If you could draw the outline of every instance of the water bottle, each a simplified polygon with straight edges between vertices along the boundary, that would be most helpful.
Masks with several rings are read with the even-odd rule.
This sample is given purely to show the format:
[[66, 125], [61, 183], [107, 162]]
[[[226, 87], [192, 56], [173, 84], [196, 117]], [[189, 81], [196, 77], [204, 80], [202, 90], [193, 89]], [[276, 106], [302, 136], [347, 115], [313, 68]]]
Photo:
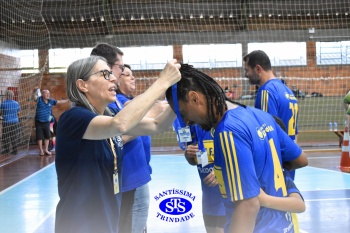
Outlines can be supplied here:
[[37, 90], [37, 97], [41, 97], [41, 92], [39, 88]]
[[333, 126], [332, 122], [329, 122], [329, 131], [333, 131]]
[[338, 131], [337, 126], [338, 126], [336, 121], [335, 123], [334, 121], [334, 125], [333, 123], [334, 126], [333, 130], [336, 131]]

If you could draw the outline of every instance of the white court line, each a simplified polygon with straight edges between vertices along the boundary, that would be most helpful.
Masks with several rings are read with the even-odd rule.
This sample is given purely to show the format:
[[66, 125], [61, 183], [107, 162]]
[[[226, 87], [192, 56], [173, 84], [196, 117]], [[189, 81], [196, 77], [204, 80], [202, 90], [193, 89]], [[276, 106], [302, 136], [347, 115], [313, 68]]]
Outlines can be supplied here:
[[0, 196], [1, 195], [10, 190], [14, 188], [27, 180], [36, 175], [39, 173], [40, 173], [54, 165], [54, 162], [48, 165], [36, 172], [30, 175], [13, 185], [7, 188], [0, 192]]
[[[315, 169], [325, 170], [325, 171], [337, 173], [339, 174], [340, 173], [346, 176], [350, 175], [350, 173], [346, 173], [342, 172], [339, 170], [340, 171], [332, 170], [324, 168], [315, 167], [308, 165], [307, 167]], [[304, 168], [299, 168], [302, 169]], [[298, 171], [297, 169], [296, 171]]]
[[308, 233], [308, 232], [301, 229], [299, 229], [299, 232], [302, 233]]
[[50, 218], [51, 215], [55, 213], [56, 209], [56, 205], [55, 208], [53, 208], [51, 212], [50, 212], [45, 216], [42, 218], [40, 222], [38, 222], [31, 232], [33, 233], [49, 218]]
[[306, 192], [321, 191], [335, 191], [350, 190], [347, 188], [339, 188], [327, 189], [323, 189], [317, 188], [319, 189], [312, 189], [308, 190], [304, 189], [300, 191], [303, 193]]
[[342, 156], [321, 156], [319, 157], [308, 157], [308, 159], [319, 159], [328, 158], [326, 159], [331, 158], [339, 158]]
[[305, 202], [310, 202], [325, 201], [333, 201], [346, 200], [350, 200], [350, 198], [331, 198], [329, 199], [305, 199]]

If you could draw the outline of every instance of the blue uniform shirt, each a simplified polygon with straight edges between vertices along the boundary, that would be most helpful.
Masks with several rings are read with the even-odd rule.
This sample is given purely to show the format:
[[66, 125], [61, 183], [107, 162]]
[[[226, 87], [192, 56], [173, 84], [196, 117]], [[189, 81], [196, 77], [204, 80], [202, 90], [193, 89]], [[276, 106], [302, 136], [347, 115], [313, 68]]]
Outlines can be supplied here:
[[291, 90], [284, 84], [278, 79], [271, 79], [259, 88], [255, 102], [255, 107], [260, 109], [280, 118], [283, 122], [285, 126], [288, 133], [292, 140], [295, 140], [296, 136], [298, 133], [298, 126], [297, 122], [298, 118], [298, 103], [296, 98]]
[[[124, 144], [124, 151], [123, 149], [124, 157], [123, 161], [122, 184], [122, 192], [126, 192], [135, 189], [144, 185], [148, 183], [151, 179], [149, 166], [147, 163], [145, 151], [141, 137], [137, 137], [132, 140]], [[120, 106], [119, 106], [114, 102], [108, 105], [112, 112], [116, 113], [120, 111], [124, 107], [120, 100], [118, 96], [117, 96]]]
[[[201, 180], [202, 194], [202, 210], [203, 214], [213, 216], [225, 216], [225, 210], [222, 197], [220, 193], [219, 186], [210, 187], [206, 185], [203, 181], [204, 178], [213, 171], [214, 167], [214, 147], [213, 138], [210, 133], [210, 131], [206, 131], [202, 129], [197, 125], [191, 125], [190, 129], [192, 137], [192, 142], [189, 144], [198, 144], [198, 149], [202, 151], [202, 152], [206, 151], [208, 158], [208, 164], [204, 168], [201, 164], [197, 164], [197, 169]], [[176, 118], [173, 125], [173, 126], [177, 134], [177, 129], [181, 126]], [[186, 149], [186, 146], [182, 143], [179, 142], [179, 137], [177, 137], [180, 148], [184, 150]]]
[[[150, 169], [150, 174], [152, 174], [152, 168], [150, 164], [151, 156], [151, 143], [152, 139], [151, 136], [147, 135], [143, 136], [140, 136], [142, 140], [144, 149], [145, 151], [146, 160], [148, 165], [149, 171]], [[127, 97], [126, 95], [122, 94], [117, 94], [117, 97], [119, 101], [123, 104], [126, 104], [124, 103], [133, 99], [133, 96]]]
[[[240, 106], [227, 111], [215, 129], [214, 139], [215, 157], [214, 162], [215, 164], [214, 169], [216, 177], [220, 185], [220, 190], [223, 197], [226, 209], [227, 223], [225, 227], [225, 232], [228, 231], [229, 225], [234, 208], [234, 202], [258, 196], [261, 188], [269, 195], [280, 197], [286, 196], [287, 192], [281, 163], [285, 161], [290, 161], [299, 157], [301, 153], [300, 147], [290, 139], [286, 133], [278, 126], [273, 117], [269, 114], [257, 109], [249, 107], [244, 108]], [[294, 232], [294, 228], [292, 220], [291, 214], [286, 212], [265, 208], [261, 208], [258, 213], [254, 233], [267, 232], [271, 233], [278, 232]]]

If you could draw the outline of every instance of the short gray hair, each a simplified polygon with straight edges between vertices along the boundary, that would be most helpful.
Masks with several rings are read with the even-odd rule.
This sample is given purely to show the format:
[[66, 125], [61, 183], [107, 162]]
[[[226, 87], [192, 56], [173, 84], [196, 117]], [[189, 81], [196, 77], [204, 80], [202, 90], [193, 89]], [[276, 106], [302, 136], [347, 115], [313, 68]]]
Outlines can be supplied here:
[[[99, 60], [101, 60], [107, 63], [106, 59], [102, 57], [98, 56], [91, 56], [86, 58], [80, 59], [70, 64], [67, 70], [66, 84], [67, 88], [67, 94], [68, 98], [73, 104], [77, 106], [81, 106], [85, 107], [89, 109], [94, 113], [99, 114], [98, 112], [91, 104], [88, 100], [85, 94], [78, 89], [76, 82], [78, 79], [82, 79], [83, 81], [87, 81], [90, 77], [94, 67]], [[109, 109], [107, 107], [103, 115], [112, 115]]]
[[6, 100], [7, 99], [12, 100], [14, 96], [14, 92], [10, 90], [6, 90], [5, 93]]

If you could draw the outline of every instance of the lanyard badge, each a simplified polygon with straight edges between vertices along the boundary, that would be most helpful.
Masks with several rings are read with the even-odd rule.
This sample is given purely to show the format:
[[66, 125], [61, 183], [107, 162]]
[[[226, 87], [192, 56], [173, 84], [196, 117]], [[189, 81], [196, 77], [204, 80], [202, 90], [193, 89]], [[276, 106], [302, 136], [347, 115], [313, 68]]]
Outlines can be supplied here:
[[109, 138], [109, 144], [112, 150], [114, 158], [114, 165], [113, 182], [114, 190], [114, 194], [118, 194], [120, 190], [119, 189], [119, 179], [118, 175], [117, 160], [117, 156], [115, 150], [115, 146], [113, 140], [114, 139]]
[[177, 119], [180, 126], [176, 129], [179, 137], [179, 141], [183, 143], [186, 142], [191, 142], [192, 140], [191, 134], [190, 127], [186, 125], [181, 116], [178, 104], [177, 89], [177, 84], [175, 83], [172, 87], [172, 94], [174, 106], [174, 110], [177, 116]]
[[179, 141], [182, 142], [191, 142], [192, 140], [191, 134], [189, 126], [188, 126], [181, 128], [180, 126], [177, 130], [177, 132], [179, 137]]

